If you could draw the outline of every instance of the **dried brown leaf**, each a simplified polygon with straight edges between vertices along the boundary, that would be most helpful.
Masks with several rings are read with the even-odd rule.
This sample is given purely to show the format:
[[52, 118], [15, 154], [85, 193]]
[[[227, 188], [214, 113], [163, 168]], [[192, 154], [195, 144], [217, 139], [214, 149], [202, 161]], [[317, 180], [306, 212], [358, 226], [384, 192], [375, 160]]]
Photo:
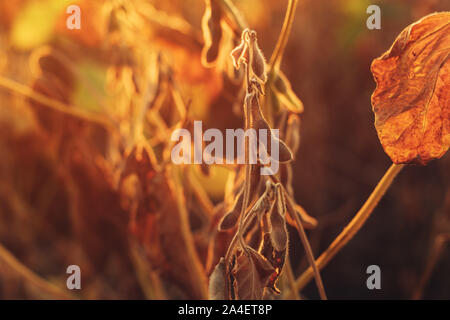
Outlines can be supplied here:
[[236, 297], [241, 300], [259, 300], [263, 298], [264, 289], [268, 283], [274, 271], [274, 269], [270, 263], [259, 253], [250, 247], [247, 247], [245, 251], [237, 258], [235, 266], [233, 270], [233, 275], [235, 279], [235, 283], [234, 284]]
[[375, 124], [381, 144], [394, 163], [416, 163], [424, 165], [431, 160], [440, 158], [445, 154], [450, 145], [450, 12], [443, 12], [429, 15], [409, 26], [399, 35], [390, 49], [380, 57], [373, 61], [371, 69], [377, 83], [377, 87], [372, 97], [373, 110], [375, 114]]

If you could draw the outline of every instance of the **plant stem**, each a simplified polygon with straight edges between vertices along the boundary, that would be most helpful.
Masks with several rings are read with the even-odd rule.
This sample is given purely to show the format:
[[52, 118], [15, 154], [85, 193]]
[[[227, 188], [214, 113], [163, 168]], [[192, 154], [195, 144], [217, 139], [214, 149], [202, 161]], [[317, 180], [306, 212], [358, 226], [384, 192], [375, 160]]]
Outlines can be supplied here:
[[[384, 195], [392, 183], [395, 178], [404, 166], [405, 165], [400, 165], [392, 164], [383, 177], [379, 182], [367, 200], [352, 220], [336, 238], [321, 256], [316, 261], [319, 270], [324, 268], [333, 257], [352, 239], [361, 228], [369, 217], [380, 200]], [[313, 277], [314, 272], [312, 267], [310, 267], [296, 280], [295, 289], [300, 292]], [[287, 292], [285, 296], [287, 297], [291, 296], [292, 292]]]
[[441, 234], [436, 236], [433, 243], [427, 262], [425, 270], [423, 274], [420, 279], [418, 287], [413, 294], [412, 299], [415, 300], [421, 300], [423, 292], [432, 274], [435, 267], [443, 252], [445, 248], [446, 242], [450, 241], [450, 234]]
[[[245, 139], [244, 144], [245, 142], [245, 175], [244, 188], [243, 201], [241, 209], [241, 213], [239, 222], [238, 233], [238, 237], [241, 244], [243, 251], [245, 248], [243, 237], [243, 222], [249, 201], [249, 197], [251, 185], [251, 174], [252, 166], [249, 162], [249, 139]], [[251, 121], [250, 120], [250, 106], [248, 105], [247, 100], [244, 103], [245, 130], [247, 131], [249, 129]], [[247, 93], [250, 86], [250, 82], [249, 78], [250, 76], [249, 69], [250, 69], [249, 65], [246, 65], [247, 79]]]
[[[297, 225], [297, 229], [299, 233], [300, 238], [304, 247], [309, 264], [311, 269], [312, 269], [313, 273], [320, 296], [322, 300], [327, 300], [327, 299], [324, 287], [323, 282], [320, 275], [319, 269], [315, 260], [310, 244], [308, 240], [303, 226], [298, 216], [295, 212], [290, 215], [294, 218]], [[284, 189], [285, 196], [288, 201], [292, 201], [288, 194]]]
[[270, 69], [269, 73], [272, 73], [274, 70], [278, 71], [281, 63], [282, 58], [289, 36], [292, 26], [296, 9], [297, 8], [298, 0], [289, 0], [289, 2], [284, 21], [282, 29], [275, 48], [270, 61]]

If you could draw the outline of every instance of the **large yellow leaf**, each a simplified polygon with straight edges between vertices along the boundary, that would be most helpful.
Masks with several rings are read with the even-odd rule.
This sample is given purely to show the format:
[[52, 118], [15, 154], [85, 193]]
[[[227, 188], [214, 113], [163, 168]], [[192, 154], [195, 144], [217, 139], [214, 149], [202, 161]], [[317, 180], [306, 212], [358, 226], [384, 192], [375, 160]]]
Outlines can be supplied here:
[[381, 144], [394, 163], [416, 163], [424, 165], [431, 160], [442, 157], [449, 148], [450, 144], [450, 12], [443, 12], [430, 15], [409, 26], [398, 36], [393, 45], [386, 53], [372, 62], [372, 72], [378, 85], [372, 97], [372, 104], [375, 115], [375, 125]]

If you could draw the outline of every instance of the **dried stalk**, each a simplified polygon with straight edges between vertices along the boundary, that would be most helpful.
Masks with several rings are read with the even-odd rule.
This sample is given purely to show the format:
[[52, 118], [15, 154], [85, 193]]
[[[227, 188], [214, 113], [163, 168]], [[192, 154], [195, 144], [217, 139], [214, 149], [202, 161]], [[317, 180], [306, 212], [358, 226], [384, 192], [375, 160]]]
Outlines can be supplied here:
[[286, 46], [292, 26], [298, 2], [298, 0], [289, 0], [289, 2], [284, 21], [282, 29], [275, 48], [272, 56], [270, 60], [270, 68], [269, 73], [271, 73], [279, 70], [281, 62]]
[[[313, 271], [316, 284], [318, 288], [319, 294], [322, 300], [327, 300], [327, 298], [324, 287], [317, 264], [315, 260], [314, 255], [304, 229], [303, 225], [300, 220], [298, 215], [294, 213], [289, 212], [292, 218], [294, 218], [296, 223], [300, 238], [304, 247], [309, 264]], [[289, 196], [284, 188], [283, 189], [288, 202], [293, 200]]]
[[[320, 270], [325, 267], [332, 258], [352, 239], [361, 228], [370, 216], [374, 209], [386, 192], [392, 183], [394, 179], [405, 165], [400, 165], [392, 164], [364, 204], [352, 220], [336, 238], [326, 250], [316, 261], [318, 269]], [[314, 273], [313, 268], [309, 267], [296, 281], [295, 288], [298, 292], [303, 289], [313, 277]], [[284, 297], [288, 298], [292, 296], [292, 292], [286, 292]]]

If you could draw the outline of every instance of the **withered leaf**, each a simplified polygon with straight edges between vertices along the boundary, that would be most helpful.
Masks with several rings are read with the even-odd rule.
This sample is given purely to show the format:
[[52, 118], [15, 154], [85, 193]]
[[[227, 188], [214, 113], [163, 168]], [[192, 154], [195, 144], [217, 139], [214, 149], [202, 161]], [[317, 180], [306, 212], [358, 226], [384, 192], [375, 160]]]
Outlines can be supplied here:
[[440, 158], [445, 154], [450, 145], [450, 12], [443, 12], [429, 15], [409, 26], [399, 35], [390, 49], [380, 57], [373, 61], [371, 69], [377, 83], [377, 87], [372, 97], [372, 104], [375, 115], [375, 124], [381, 144], [394, 163], [415, 163], [425, 165], [431, 160]]
[[244, 39], [242, 39], [239, 45], [234, 48], [230, 54], [231, 57], [233, 62], [233, 65], [235, 69], [239, 69], [242, 61], [248, 61], [248, 47]]
[[227, 299], [227, 283], [226, 268], [224, 258], [221, 258], [210, 277], [209, 282], [209, 300], [223, 300]]
[[237, 259], [236, 264], [233, 270], [233, 275], [235, 279], [235, 283], [234, 284], [236, 297], [241, 300], [259, 300], [263, 298], [264, 289], [268, 283], [272, 274], [275, 271], [271, 264], [261, 255], [256, 251], [250, 247], [246, 247], [246, 251], [242, 253]]

